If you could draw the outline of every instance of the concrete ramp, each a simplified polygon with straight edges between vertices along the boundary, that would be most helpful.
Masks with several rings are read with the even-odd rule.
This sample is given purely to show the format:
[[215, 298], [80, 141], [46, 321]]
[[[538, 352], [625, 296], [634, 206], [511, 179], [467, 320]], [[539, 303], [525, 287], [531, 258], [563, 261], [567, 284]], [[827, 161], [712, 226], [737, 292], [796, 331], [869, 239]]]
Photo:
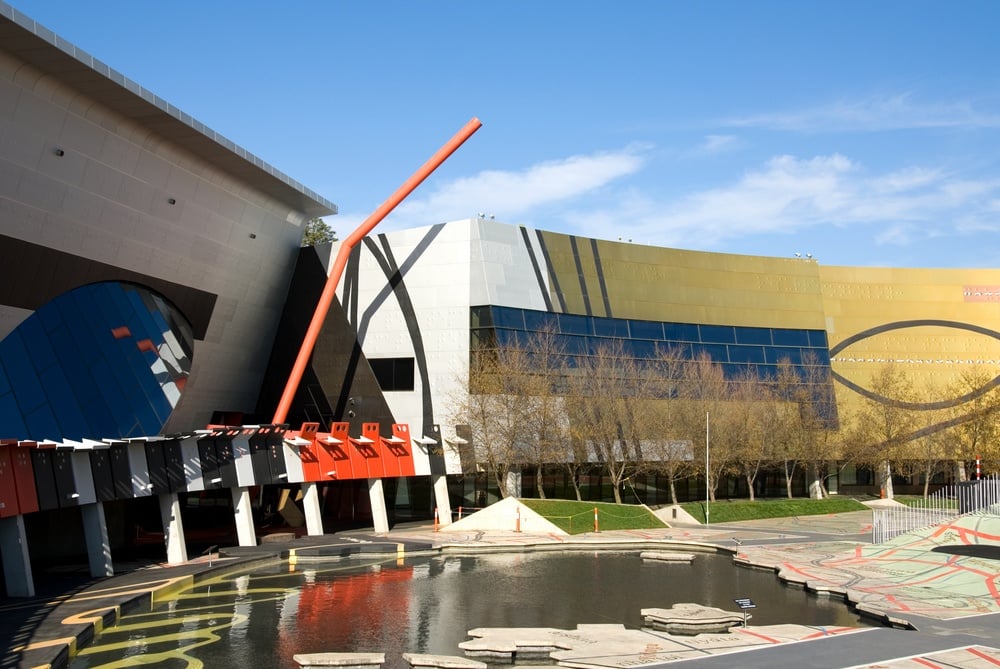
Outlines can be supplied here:
[[567, 535], [567, 533], [513, 497], [509, 497], [441, 528], [440, 532], [463, 531], [507, 531], [549, 535]]

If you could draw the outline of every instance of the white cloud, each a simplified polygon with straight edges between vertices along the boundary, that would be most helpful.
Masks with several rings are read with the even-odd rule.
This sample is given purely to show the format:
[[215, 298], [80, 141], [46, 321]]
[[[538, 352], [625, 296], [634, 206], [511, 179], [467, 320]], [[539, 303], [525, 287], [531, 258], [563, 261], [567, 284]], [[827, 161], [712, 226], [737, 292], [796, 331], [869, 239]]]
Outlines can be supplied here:
[[615, 152], [604, 152], [539, 163], [517, 171], [485, 171], [473, 176], [444, 183], [423, 197], [416, 197], [401, 204], [395, 218], [409, 226], [433, 223], [475, 216], [479, 212], [488, 212], [507, 222], [516, 222], [533, 210], [556, 204], [570, 202], [622, 178], [636, 173], [644, 166], [646, 147], [637, 145]]
[[700, 153], [714, 154], [726, 151], [732, 149], [737, 143], [737, 138], [733, 135], [719, 135], [714, 134], [706, 136], [699, 148]]
[[898, 129], [955, 128], [1000, 128], [1000, 114], [990, 111], [980, 111], [972, 102], [964, 101], [941, 103], [923, 103], [915, 99], [914, 95], [906, 93], [893, 96], [876, 97], [853, 101], [839, 101], [823, 106], [784, 112], [768, 113], [731, 118], [721, 121], [723, 127], [749, 127], [802, 132], [880, 131]]

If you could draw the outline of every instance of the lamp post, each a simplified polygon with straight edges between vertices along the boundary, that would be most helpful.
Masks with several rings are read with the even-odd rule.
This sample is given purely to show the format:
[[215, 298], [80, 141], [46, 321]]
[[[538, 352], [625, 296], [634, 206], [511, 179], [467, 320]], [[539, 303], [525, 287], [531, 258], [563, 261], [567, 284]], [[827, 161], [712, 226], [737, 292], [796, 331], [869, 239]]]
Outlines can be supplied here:
[[706, 504], [705, 508], [706, 526], [710, 524], [710, 471], [709, 448], [709, 412], [706, 410], [705, 441], [706, 463]]

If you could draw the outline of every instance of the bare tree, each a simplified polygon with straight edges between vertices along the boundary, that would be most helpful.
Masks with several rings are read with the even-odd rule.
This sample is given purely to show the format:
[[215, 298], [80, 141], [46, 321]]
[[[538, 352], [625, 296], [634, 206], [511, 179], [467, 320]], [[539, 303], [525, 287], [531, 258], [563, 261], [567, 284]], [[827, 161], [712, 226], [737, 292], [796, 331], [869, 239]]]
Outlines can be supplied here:
[[1000, 389], [990, 387], [993, 377], [990, 370], [980, 367], [975, 367], [964, 371], [949, 390], [949, 395], [955, 397], [969, 397], [967, 401], [945, 410], [946, 417], [954, 420], [965, 419], [947, 431], [947, 438], [951, 448], [951, 454], [957, 464], [959, 481], [970, 479], [966, 465], [978, 457], [990, 463], [995, 468], [1000, 462]]

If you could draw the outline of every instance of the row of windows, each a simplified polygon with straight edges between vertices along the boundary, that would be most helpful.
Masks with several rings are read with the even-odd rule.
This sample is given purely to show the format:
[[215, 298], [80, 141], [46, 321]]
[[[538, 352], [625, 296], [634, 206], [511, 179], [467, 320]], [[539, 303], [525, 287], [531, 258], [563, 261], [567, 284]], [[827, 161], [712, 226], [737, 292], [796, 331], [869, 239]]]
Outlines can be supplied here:
[[773, 346], [828, 349], [827, 333], [823, 330], [707, 325], [586, 316], [495, 306], [478, 306], [471, 309], [471, 328], [504, 328], [532, 332], [550, 332], [554, 334], [592, 336], [648, 341]]

